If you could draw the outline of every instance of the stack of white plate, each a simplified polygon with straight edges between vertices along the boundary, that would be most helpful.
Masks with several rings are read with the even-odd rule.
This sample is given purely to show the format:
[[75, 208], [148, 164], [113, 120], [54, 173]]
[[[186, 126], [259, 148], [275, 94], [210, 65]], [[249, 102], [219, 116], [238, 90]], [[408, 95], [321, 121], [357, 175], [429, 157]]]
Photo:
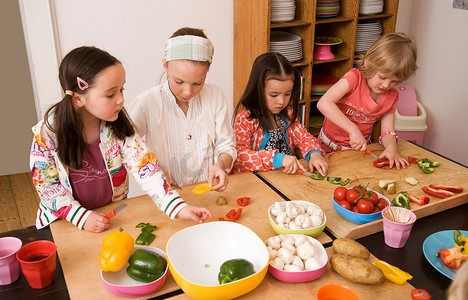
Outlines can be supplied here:
[[293, 0], [271, 0], [271, 22], [287, 22], [293, 20], [295, 16], [295, 1]]
[[359, 14], [362, 15], [369, 15], [381, 13], [383, 10], [384, 4], [384, 0], [361, 0], [360, 3], [359, 10]]
[[366, 23], [357, 23], [356, 39], [355, 48], [355, 52], [359, 53], [367, 51], [367, 50], [381, 35], [382, 31], [382, 27], [380, 22], [370, 22]]
[[271, 31], [270, 36], [270, 51], [274, 52], [278, 52], [284, 56], [290, 61], [292, 62], [300, 60], [303, 56], [302, 49], [302, 38], [295, 34], [289, 32], [283, 31]]

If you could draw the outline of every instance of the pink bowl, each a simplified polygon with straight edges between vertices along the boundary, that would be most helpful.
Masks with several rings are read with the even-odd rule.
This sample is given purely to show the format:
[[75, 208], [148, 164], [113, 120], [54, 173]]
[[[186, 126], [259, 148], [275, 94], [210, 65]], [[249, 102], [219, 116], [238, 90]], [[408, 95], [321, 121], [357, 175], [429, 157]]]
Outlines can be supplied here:
[[[328, 257], [325, 249], [321, 243], [314, 238], [307, 236], [307, 237], [314, 245], [316, 249], [319, 254], [319, 260], [324, 264], [317, 269], [308, 271], [295, 272], [291, 272], [277, 269], [271, 265], [269, 265], [268, 269], [271, 275], [281, 281], [286, 282], [305, 282], [314, 280], [318, 278], [325, 272], [327, 265], [328, 261]], [[295, 236], [293, 234], [286, 236]]]
[[[128, 276], [126, 272], [127, 264], [123, 268], [116, 272], [105, 272], [101, 270], [101, 278], [104, 285], [110, 292], [116, 295], [129, 297], [134, 296], [141, 296], [150, 294], [156, 292], [164, 283], [167, 277], [168, 271], [168, 267], [166, 267], [165, 273], [158, 279], [154, 281], [149, 283], [145, 283], [137, 281]], [[164, 251], [158, 248], [153, 247], [135, 246], [134, 250], [141, 249], [147, 250], [158, 254], [162, 256], [166, 259], [166, 255]]]

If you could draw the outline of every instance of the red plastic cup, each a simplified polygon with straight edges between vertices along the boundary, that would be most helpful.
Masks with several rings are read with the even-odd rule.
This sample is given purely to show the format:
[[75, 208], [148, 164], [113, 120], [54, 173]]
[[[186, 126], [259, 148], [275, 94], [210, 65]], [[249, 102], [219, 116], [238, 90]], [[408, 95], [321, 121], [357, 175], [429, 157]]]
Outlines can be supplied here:
[[47, 240], [37, 240], [29, 243], [25, 245], [17, 252], [16, 257], [20, 263], [23, 274], [32, 288], [39, 289], [49, 286], [54, 280], [56, 265], [56, 244]]
[[19, 278], [20, 272], [20, 265], [16, 257], [16, 252], [20, 249], [22, 245], [22, 241], [15, 237], [4, 237], [0, 239], [0, 285], [7, 285], [15, 281]]

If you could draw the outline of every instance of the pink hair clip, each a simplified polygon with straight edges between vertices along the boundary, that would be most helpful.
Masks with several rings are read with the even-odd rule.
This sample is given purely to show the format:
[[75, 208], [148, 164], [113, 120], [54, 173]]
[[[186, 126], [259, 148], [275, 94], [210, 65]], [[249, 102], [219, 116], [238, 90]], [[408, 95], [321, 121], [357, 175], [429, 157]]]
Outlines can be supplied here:
[[85, 82], [87, 81], [85, 81], [79, 77], [77, 77], [77, 81], [78, 87], [81, 89], [79, 90], [84, 90], [88, 88], [90, 86]]

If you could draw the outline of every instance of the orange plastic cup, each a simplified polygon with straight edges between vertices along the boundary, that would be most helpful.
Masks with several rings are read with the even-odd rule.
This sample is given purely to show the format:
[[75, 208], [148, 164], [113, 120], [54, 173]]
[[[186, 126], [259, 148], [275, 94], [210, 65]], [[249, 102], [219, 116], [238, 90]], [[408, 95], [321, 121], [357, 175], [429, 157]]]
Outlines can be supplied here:
[[318, 289], [316, 294], [317, 300], [360, 300], [359, 296], [354, 290], [349, 287], [345, 285], [339, 284], [326, 284]]
[[48, 286], [53, 282], [55, 274], [56, 264], [56, 244], [47, 240], [37, 240], [29, 243], [20, 248], [20, 250], [15, 254], [21, 266], [22, 272], [31, 287], [35, 289], [40, 289]]

